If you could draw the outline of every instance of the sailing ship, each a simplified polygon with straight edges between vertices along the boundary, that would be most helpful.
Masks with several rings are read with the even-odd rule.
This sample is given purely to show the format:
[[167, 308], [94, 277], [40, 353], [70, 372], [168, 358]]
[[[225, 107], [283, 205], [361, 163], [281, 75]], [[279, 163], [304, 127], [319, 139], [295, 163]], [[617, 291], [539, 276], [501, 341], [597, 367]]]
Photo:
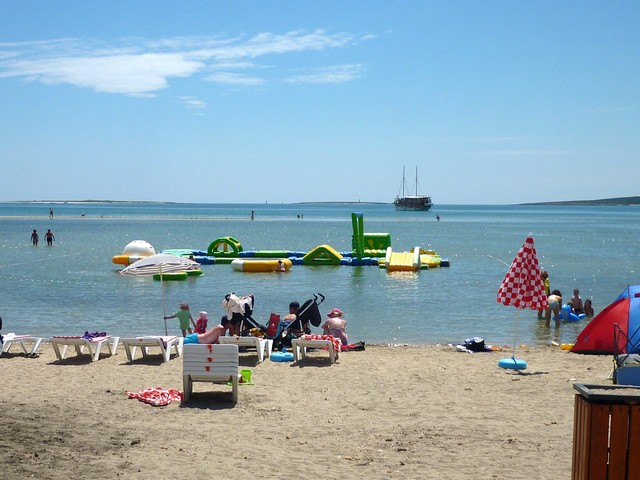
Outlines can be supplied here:
[[401, 196], [397, 196], [393, 203], [395, 204], [396, 210], [424, 211], [428, 211], [433, 204], [430, 196], [419, 195], [418, 190], [418, 183], [417, 168], [416, 166], [415, 183], [415, 195], [405, 195], [406, 182], [405, 179], [405, 169], [403, 165], [402, 193]]

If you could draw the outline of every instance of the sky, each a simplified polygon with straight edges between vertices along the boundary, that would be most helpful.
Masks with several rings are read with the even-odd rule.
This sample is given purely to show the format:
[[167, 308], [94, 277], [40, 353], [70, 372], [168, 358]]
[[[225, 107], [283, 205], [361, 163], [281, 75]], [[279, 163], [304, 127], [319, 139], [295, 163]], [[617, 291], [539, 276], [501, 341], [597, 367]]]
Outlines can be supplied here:
[[403, 168], [406, 172], [406, 193], [415, 193], [417, 169], [418, 193], [432, 196], [434, 204], [505, 204], [640, 196], [640, 1], [609, 1], [324, 1], [0, 0], [0, 201], [67, 200], [104, 200], [227, 203], [288, 203], [322, 201], [391, 202], [402, 190]]

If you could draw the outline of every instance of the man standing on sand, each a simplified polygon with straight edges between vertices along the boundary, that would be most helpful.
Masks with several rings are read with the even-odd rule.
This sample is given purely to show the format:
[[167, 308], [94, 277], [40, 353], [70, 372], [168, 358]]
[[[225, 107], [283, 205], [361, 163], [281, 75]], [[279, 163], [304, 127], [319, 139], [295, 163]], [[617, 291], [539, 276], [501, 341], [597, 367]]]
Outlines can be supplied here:
[[48, 246], [52, 246], [53, 242], [56, 239], [50, 229], [48, 229], [46, 235], [45, 233], [45, 238]]
[[54, 215], [53, 210], [53, 208], [50, 208], [49, 217], [51, 219], [53, 219]]

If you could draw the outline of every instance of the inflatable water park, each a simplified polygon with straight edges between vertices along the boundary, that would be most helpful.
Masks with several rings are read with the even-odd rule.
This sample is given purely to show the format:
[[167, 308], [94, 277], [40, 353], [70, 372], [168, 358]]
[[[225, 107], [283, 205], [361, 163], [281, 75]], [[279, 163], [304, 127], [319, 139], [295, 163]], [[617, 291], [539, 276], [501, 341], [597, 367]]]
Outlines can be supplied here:
[[[364, 214], [355, 212], [352, 215], [352, 250], [347, 252], [339, 252], [328, 244], [319, 245], [308, 251], [266, 250], [245, 250], [239, 240], [231, 236], [219, 237], [212, 241], [206, 250], [182, 249], [162, 249], [161, 253], [187, 258], [203, 265], [229, 264], [233, 270], [247, 272], [285, 272], [290, 270], [293, 265], [313, 266], [317, 265], [336, 266], [376, 266], [389, 272], [402, 271], [415, 272], [432, 268], [447, 267], [451, 264], [449, 259], [441, 257], [433, 250], [416, 247], [409, 251], [393, 251], [391, 244], [391, 235], [387, 233], [368, 233], [364, 231]], [[112, 257], [112, 262], [116, 264], [127, 265], [156, 254], [155, 249], [147, 241], [136, 240], [126, 245], [122, 253]]]

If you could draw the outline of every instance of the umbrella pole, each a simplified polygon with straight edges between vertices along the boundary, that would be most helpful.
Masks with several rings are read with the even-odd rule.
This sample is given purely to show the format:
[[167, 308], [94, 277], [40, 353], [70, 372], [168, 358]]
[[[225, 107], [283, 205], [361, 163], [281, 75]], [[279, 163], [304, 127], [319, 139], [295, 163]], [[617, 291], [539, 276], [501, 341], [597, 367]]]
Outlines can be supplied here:
[[517, 312], [515, 328], [514, 342], [513, 347], [512, 358], [515, 359], [515, 355], [516, 347], [518, 333], [519, 317], [520, 311], [518, 308]]
[[165, 332], [165, 336], [168, 336], [167, 322], [166, 319], [166, 308], [165, 297], [163, 281], [162, 266], [161, 264], [160, 267], [160, 279], [162, 295], [163, 316], [164, 322]]

